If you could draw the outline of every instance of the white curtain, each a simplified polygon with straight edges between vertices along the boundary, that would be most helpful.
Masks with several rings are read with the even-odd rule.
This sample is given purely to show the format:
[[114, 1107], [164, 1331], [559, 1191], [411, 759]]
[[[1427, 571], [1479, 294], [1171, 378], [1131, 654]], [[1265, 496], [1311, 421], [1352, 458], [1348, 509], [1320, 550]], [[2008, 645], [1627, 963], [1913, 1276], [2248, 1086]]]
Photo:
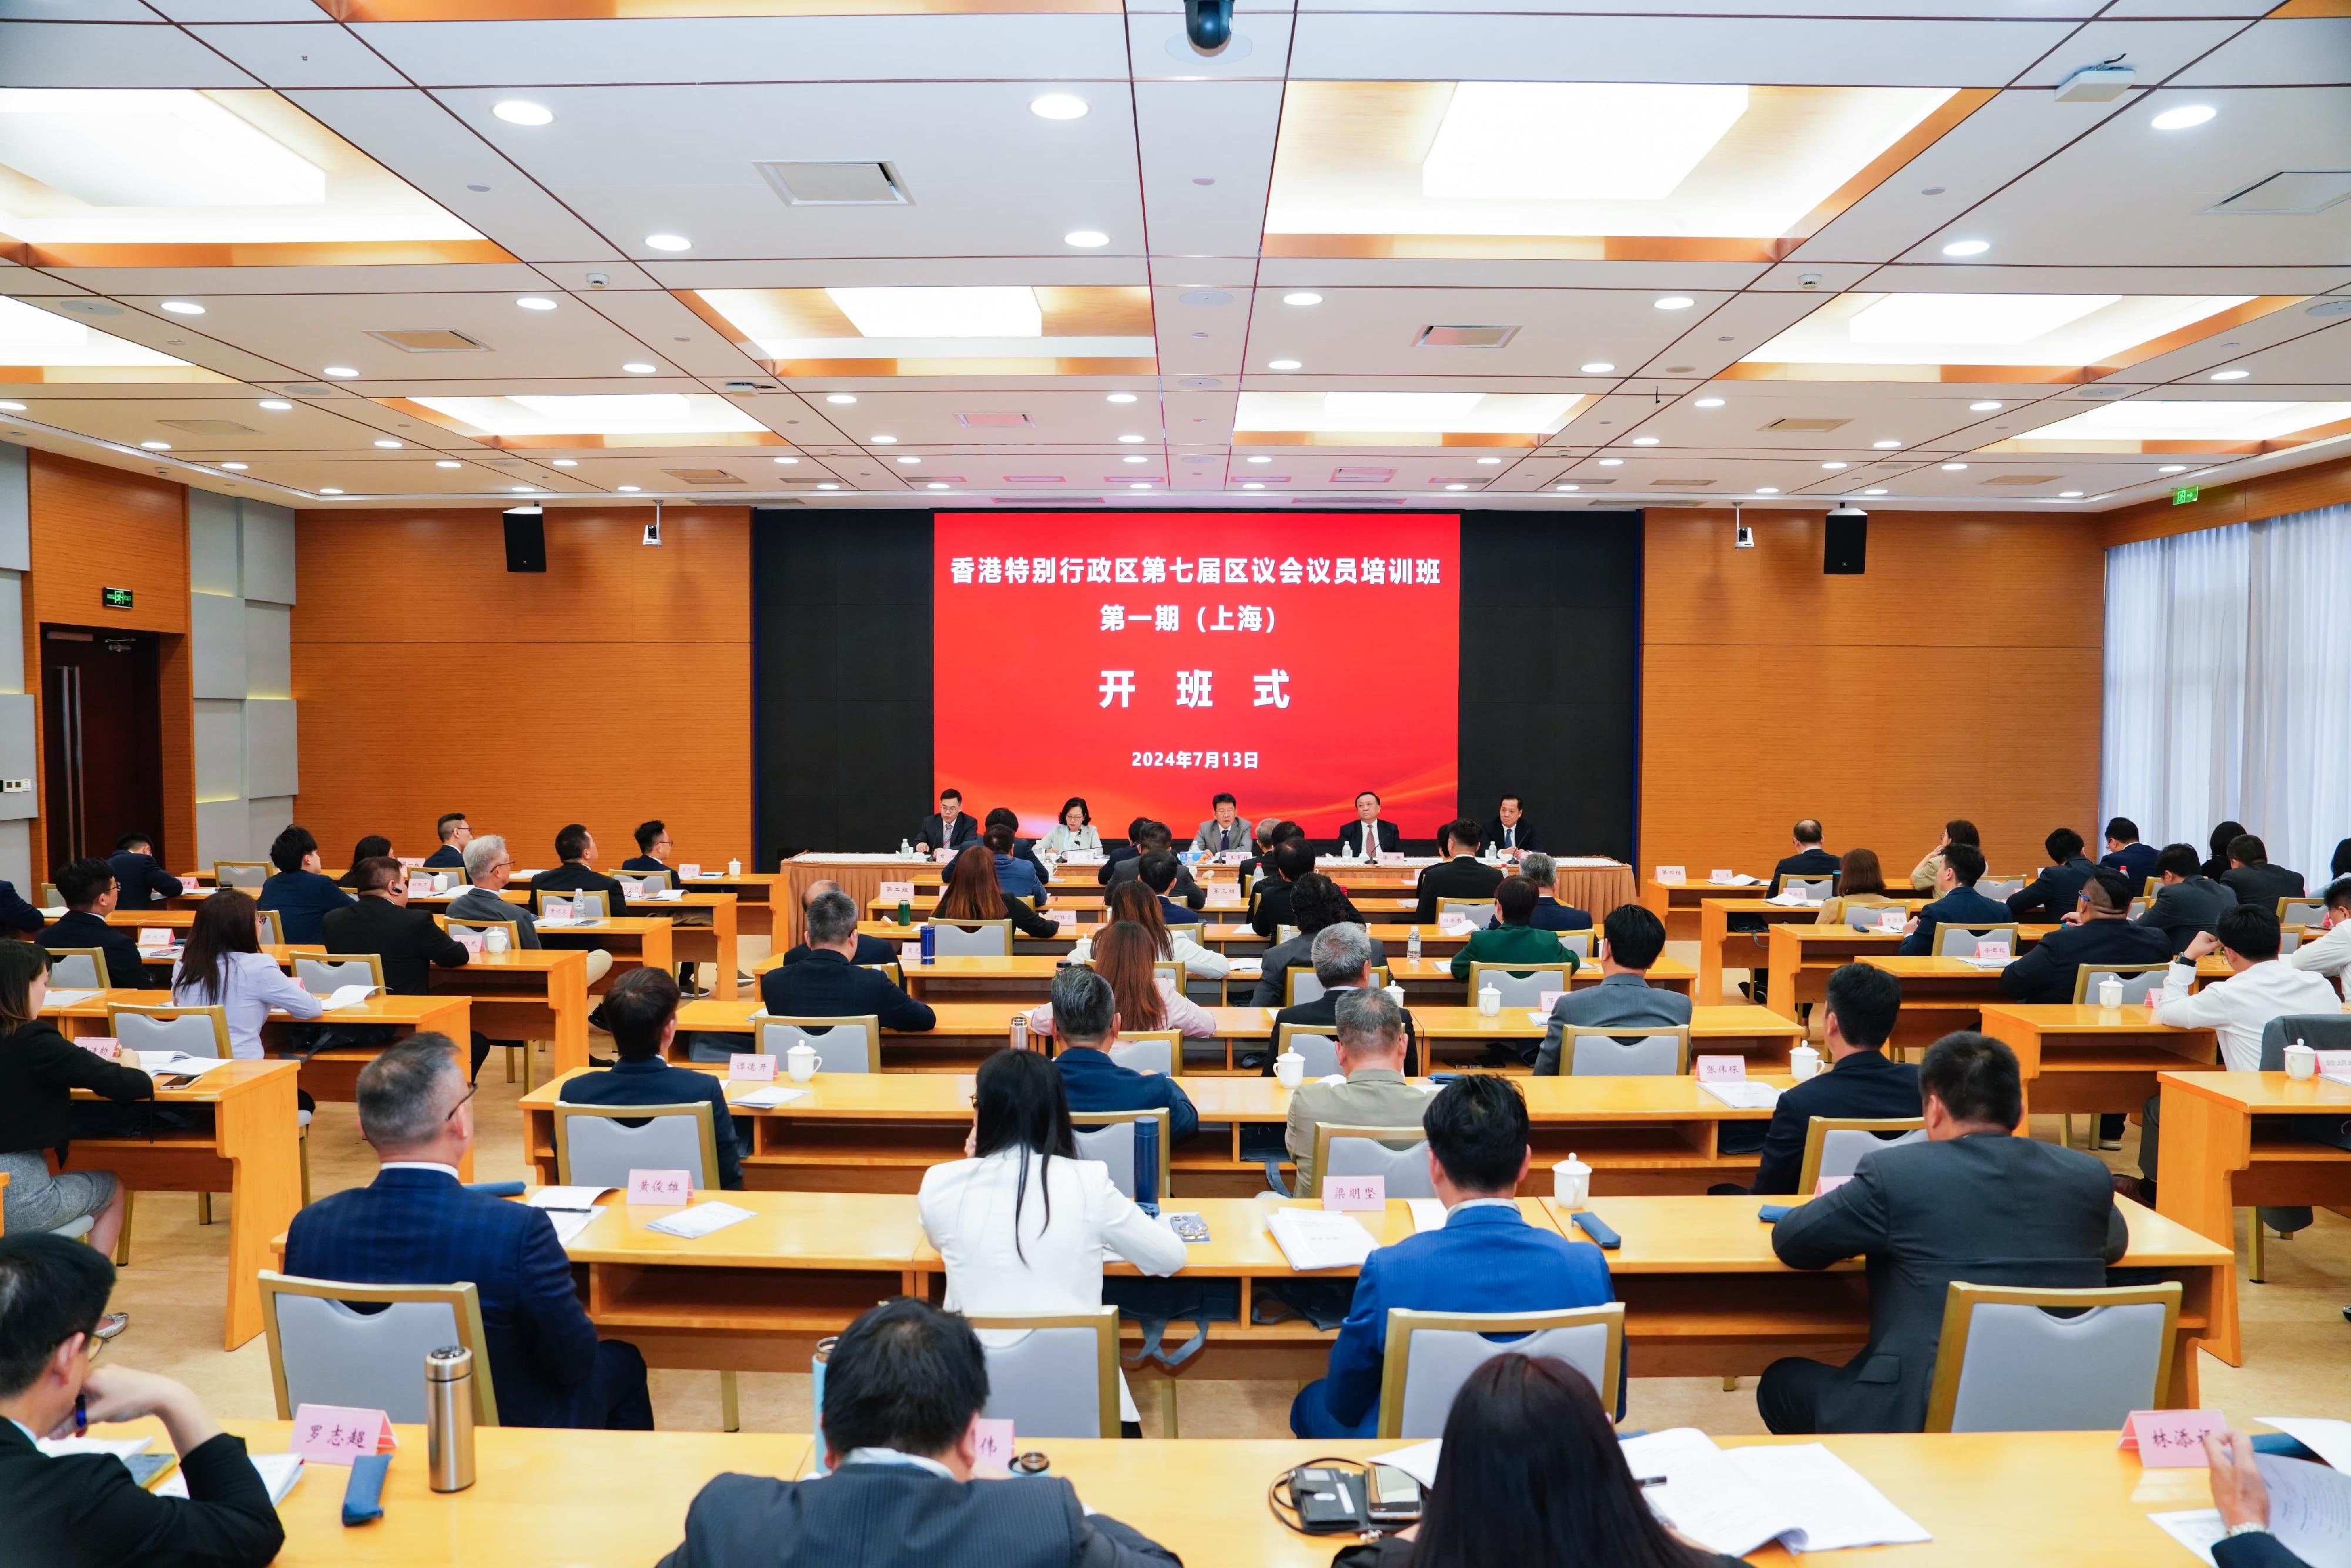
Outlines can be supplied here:
[[2203, 848], [2214, 824], [2234, 818], [2263, 839], [2273, 862], [2302, 871], [2314, 887], [2323, 884], [2335, 843], [2351, 833], [2351, 506], [2335, 507], [2116, 547], [2107, 551], [2101, 817], [2132, 817], [2148, 842], [2185, 841]]

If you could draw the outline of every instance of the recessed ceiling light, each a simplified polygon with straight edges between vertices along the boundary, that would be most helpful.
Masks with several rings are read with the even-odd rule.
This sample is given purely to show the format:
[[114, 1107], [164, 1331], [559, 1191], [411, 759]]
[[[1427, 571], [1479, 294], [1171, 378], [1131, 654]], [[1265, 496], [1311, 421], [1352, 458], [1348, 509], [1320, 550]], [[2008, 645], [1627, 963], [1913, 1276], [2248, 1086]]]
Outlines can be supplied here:
[[322, 486], [319, 493], [327, 496], [340, 496], [345, 494], [343, 490], [335, 487]]
[[354, 368], [338, 365], [324, 366], [323, 373], [328, 377], [340, 379], [355, 378], [360, 372]]
[[246, 471], [249, 465], [241, 462], [225, 462], [220, 465], [223, 469], [234, 471]]
[[1247, 462], [1253, 465], [1269, 465], [1272, 460], [1270, 456], [1260, 455], [1254, 455], [1248, 458]]
[[1119, 444], [1138, 444], [1144, 442], [1145, 438], [1142, 434], [1128, 434], [1120, 435], [1116, 438]]
[[168, 451], [172, 449], [170, 444], [158, 440], [147, 440], [140, 444], [142, 448], [152, 451]]
[[379, 449], [400, 449], [404, 444], [396, 439], [384, 438], [375, 440], [372, 444]]
[[1080, 230], [1070, 232], [1064, 235], [1064, 244], [1076, 248], [1099, 248], [1109, 245], [1109, 235], [1099, 231]]
[[1865, 496], [1882, 496], [1888, 493], [1885, 488], [1872, 488], [1865, 491]]
[[641, 490], [640, 486], [632, 485], [622, 485], [615, 487], [621, 493], [637, 493]]
[[182, 316], [193, 317], [205, 314], [205, 308], [199, 303], [184, 300], [165, 300], [161, 302], [161, 308], [167, 312]]
[[257, 405], [261, 409], [272, 412], [281, 412], [289, 411], [295, 406], [291, 402], [275, 399], [260, 400]]
[[1970, 412], [1986, 413], [1999, 410], [2004, 406], [2003, 402], [1992, 400], [1973, 402], [1969, 405]]
[[550, 311], [558, 308], [558, 302], [553, 299], [538, 296], [524, 296], [517, 298], [516, 303], [519, 308], [535, 311]]
[[2210, 379], [2216, 382], [2226, 382], [2245, 379], [2250, 375], [2251, 371], [2241, 369], [2233, 369], [2214, 372]]
[[870, 438], [872, 444], [896, 444], [899, 439], [893, 434], [877, 434]]
[[493, 107], [493, 114], [500, 120], [516, 125], [534, 127], [551, 123], [555, 117], [551, 110], [541, 105], [527, 100], [503, 100]]
[[[1742, 85], [1662, 85], [1641, 83], [1463, 82], [1457, 85], [1418, 172], [1422, 196], [1509, 201], [1664, 201], [1749, 111], [1750, 89]], [[1575, 147], [1583, 155], [1562, 159], [1552, 152], [1557, 147]]]
[[1615, 368], [1612, 362], [1601, 361], [1594, 361], [1583, 364], [1580, 369], [1583, 373], [1599, 375], [1612, 372]]
[[1696, 303], [1692, 298], [1681, 296], [1667, 296], [1653, 301], [1653, 308], [1660, 310], [1676, 311], [1690, 308]]
[[1269, 361], [1267, 369], [1279, 371], [1297, 371], [1302, 368], [1301, 361], [1289, 359]]
[[2077, 498], [2083, 496], [2085, 492], [2078, 490], [2066, 490], [2059, 493], [2059, 498]]
[[1955, 462], [1940, 465], [1941, 470], [1945, 472], [1957, 472], [1965, 471], [1969, 465], [1962, 462]]
[[825, 482], [818, 485], [817, 488], [820, 490], [834, 491], [839, 489], [840, 486], [835, 483]]
[[1122, 460], [1125, 463], [1131, 465], [1140, 465], [1151, 461], [1148, 457], [1142, 455], [1128, 455]]
[[645, 375], [657, 373], [657, 367], [651, 363], [641, 361], [631, 361], [623, 364], [622, 368], [625, 373]]
[[1241, 486], [1246, 490], [1260, 490], [1265, 487], [1262, 482], [1245, 482]]
[[773, 459], [774, 463], [780, 465], [794, 465], [799, 461], [796, 456], [778, 456]]
[[1466, 491], [1469, 486], [1465, 483], [1448, 483], [1444, 487], [1448, 491]]
[[645, 236], [644, 243], [648, 248], [663, 252], [678, 253], [691, 249], [691, 241], [684, 236], [664, 233], [655, 233]]
[[1614, 458], [1603, 458], [1598, 460], [1598, 465], [1604, 466], [1614, 466], [1623, 465], [1624, 459]]
[[1580, 489], [1580, 486], [1576, 484], [1560, 484], [1555, 486], [1556, 490], [1563, 492], [1573, 492]]
[[1834, 471], [1843, 470], [1848, 467], [1848, 464], [1841, 461], [1830, 461], [1820, 464], [1823, 470]]
[[1480, 465], [1498, 465], [1501, 460], [1498, 457], [1488, 456], [1477, 459], [1477, 463]]
[[841, 393], [828, 394], [825, 400], [828, 403], [837, 405], [848, 405], [856, 403], [858, 400], [853, 394]]
[[1090, 105], [1083, 99], [1072, 94], [1061, 93], [1049, 93], [1032, 99], [1029, 107], [1033, 115], [1050, 120], [1066, 121], [1082, 118], [1089, 112]]
[[10, 400], [0, 400], [0, 411], [13, 412], [26, 412], [27, 405], [22, 402]]
[[1289, 305], [1302, 307], [1316, 305], [1322, 303], [1323, 298], [1321, 294], [1310, 291], [1298, 291], [1283, 295], [1282, 302]]
[[1129, 392], [1115, 392], [1107, 395], [1106, 402], [1114, 404], [1127, 404], [1136, 402], [1136, 394]]
[[511, 487], [512, 493], [520, 494], [530, 494], [535, 492], [535, 486], [516, 486]]
[[2210, 105], [2182, 105], [2161, 112], [2151, 118], [2150, 124], [2157, 129], [2166, 131], [2184, 130], [2203, 124], [2215, 118], [2217, 110]]
[[2160, 474], [2168, 475], [2185, 472], [2189, 465], [2179, 464], [2161, 465], [2157, 472]]
[[950, 487], [946, 482], [930, 482], [926, 487], [932, 490], [945, 490]]
[[1694, 406], [1704, 409], [1719, 408], [1725, 405], [1725, 400], [1719, 397], [1707, 397], [1696, 400]]
[[1151, 489], [1152, 486], [1147, 483], [1132, 483], [1129, 487], [1132, 490], [1140, 491]]
[[1652, 436], [1646, 436], [1634, 438], [1631, 444], [1637, 446], [1652, 446], [1659, 444], [1659, 438]]
[[1777, 486], [1758, 486], [1754, 493], [1760, 495], [1775, 495], [1781, 493]]
[[918, 455], [901, 455], [894, 459], [895, 463], [901, 465], [918, 465], [924, 460]]
[[1898, 449], [1902, 444], [1897, 440], [1878, 440], [1873, 443], [1874, 449], [1884, 450]]
[[463, 466], [458, 460], [436, 460], [435, 466], [442, 469], [456, 469]]
[[566, 468], [577, 467], [578, 460], [567, 458], [557, 458], [552, 460], [552, 465]]
[[1941, 253], [1948, 256], [1967, 257], [1985, 254], [1991, 247], [1989, 242], [1980, 240], [1961, 240], [1944, 245]]

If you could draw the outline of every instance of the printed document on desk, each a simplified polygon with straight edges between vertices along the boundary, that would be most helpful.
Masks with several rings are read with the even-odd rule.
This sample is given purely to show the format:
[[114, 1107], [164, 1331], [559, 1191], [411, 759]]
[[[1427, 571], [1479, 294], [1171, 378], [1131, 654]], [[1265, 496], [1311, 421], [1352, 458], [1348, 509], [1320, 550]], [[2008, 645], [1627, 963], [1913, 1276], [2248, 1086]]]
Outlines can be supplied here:
[[1780, 1092], [1773, 1085], [1753, 1081], [1721, 1082], [1700, 1082], [1699, 1089], [1732, 1108], [1760, 1110], [1775, 1109]]
[[1268, 1228], [1292, 1269], [1301, 1272], [1360, 1266], [1376, 1245], [1370, 1232], [1347, 1213], [1293, 1207], [1277, 1207], [1267, 1216]]
[[[2269, 1528], [2278, 1542], [2309, 1568], [2351, 1568], [2351, 1475], [2308, 1461], [2265, 1454], [2255, 1458], [2270, 1500]], [[2213, 1544], [2226, 1533], [2217, 1509], [2151, 1514], [2148, 1518], [2211, 1568], [2214, 1563]]]
[[1740, 1557], [1776, 1539], [1792, 1553], [1928, 1541], [1929, 1534], [1884, 1497], [1870, 1482], [1820, 1444], [1723, 1449], [1696, 1429], [1676, 1428], [1624, 1441], [1624, 1453], [1636, 1478], [1663, 1475], [1664, 1485], [1645, 1489], [1652, 1509], [1684, 1533], [1717, 1552]]

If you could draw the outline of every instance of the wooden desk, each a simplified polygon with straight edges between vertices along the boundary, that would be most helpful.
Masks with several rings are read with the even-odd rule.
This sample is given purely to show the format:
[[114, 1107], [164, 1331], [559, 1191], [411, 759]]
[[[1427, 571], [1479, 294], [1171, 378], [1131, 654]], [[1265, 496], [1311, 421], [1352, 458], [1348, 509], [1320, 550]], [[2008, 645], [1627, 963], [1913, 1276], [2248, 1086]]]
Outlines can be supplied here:
[[[152, 1138], [75, 1138], [72, 1149], [75, 1168], [111, 1170], [131, 1191], [229, 1194], [224, 1349], [235, 1350], [263, 1332], [257, 1273], [272, 1264], [270, 1241], [288, 1226], [302, 1204], [296, 1062], [243, 1059], [210, 1071], [184, 1088], [158, 1088], [155, 1098], [162, 1104], [206, 1107], [213, 1113], [210, 1132], [162, 1132]], [[98, 1101], [89, 1091], [75, 1090], [76, 1101]]]
[[2108, 1010], [2087, 1005], [2032, 1005], [2004, 1002], [1982, 1006], [1981, 1031], [2008, 1044], [2018, 1057], [2028, 1110], [2059, 1113], [2136, 1112], [2158, 1091], [2158, 1073], [2219, 1069], [2215, 1031], [2156, 1024], [2144, 1005]]
[[1640, 902], [1656, 915], [1665, 925], [1668, 941], [1698, 940], [1699, 934], [1699, 913], [1705, 902], [1721, 898], [1758, 899], [1769, 891], [1769, 878], [1744, 884], [1696, 880], [1675, 883], [1661, 883], [1653, 877], [1641, 881]]
[[[1760, 898], [1715, 898], [1703, 901], [1698, 907], [1699, 955], [1698, 994], [1709, 1001], [1722, 996], [1723, 969], [1744, 969], [1751, 973], [1770, 973], [1769, 931], [1782, 925], [1817, 925], [1821, 906], [1776, 904]], [[1735, 917], [1744, 924], [1761, 923], [1761, 930], [1732, 930], [1730, 923]], [[1904, 906], [1914, 912], [1925, 900], [1903, 900]]]
[[1769, 1008], [1793, 1019], [1801, 1005], [1817, 1005], [1824, 999], [1826, 977], [1837, 967], [1870, 956], [1893, 956], [1903, 939], [1901, 932], [1858, 931], [1841, 922], [1830, 925], [1775, 924], [1766, 933]]
[[433, 967], [429, 978], [434, 996], [465, 996], [472, 1009], [472, 1026], [493, 1040], [550, 1040], [550, 1071], [558, 1073], [588, 1064], [589, 1007], [584, 947], [515, 948], [501, 954], [482, 953], [455, 968]]
[[[2157, 1200], [2159, 1212], [2225, 1248], [2233, 1249], [2237, 1207], [2351, 1204], [2351, 1150], [2290, 1139], [2283, 1131], [2254, 1123], [2257, 1115], [2351, 1114], [2351, 1089], [2316, 1078], [2296, 1082], [2282, 1072], [2183, 1071], [2160, 1074], [2160, 1173]], [[2242, 1363], [2231, 1270], [2227, 1313], [2216, 1326], [2210, 1349], [2232, 1366]]]
[[[2008, 1005], [2001, 988], [2001, 968], [1982, 967], [1962, 958], [1882, 954], [1866, 956], [1860, 960], [1894, 975], [1902, 982], [1902, 1007], [1891, 1044], [1897, 1050], [1927, 1046], [1950, 1030], [1981, 1029], [1985, 1008]], [[2230, 975], [2225, 964], [2216, 956], [2199, 964], [2197, 976], [2198, 988]], [[2028, 946], [2055, 927], [2042, 925], [2022, 927], [2018, 936]]]
[[541, 921], [536, 928], [543, 949], [588, 951], [600, 948], [611, 954], [614, 962], [606, 977], [595, 988], [601, 991], [632, 967], [643, 967], [670, 970], [674, 966], [673, 922], [668, 918], [631, 915], [607, 918], [587, 924], [552, 927]]
[[[311, 1024], [389, 1025], [397, 1040], [423, 1030], [443, 1032], [462, 1049], [470, 1044], [469, 1008], [465, 998], [384, 995], [378, 993], [347, 1008], [326, 1010], [317, 1019], [295, 1020], [281, 1011], [272, 1011], [262, 1031], [265, 1051], [280, 1046], [285, 1030]], [[352, 1101], [358, 1074], [381, 1051], [379, 1047], [342, 1047], [312, 1052], [301, 1060], [299, 1087], [319, 1100]], [[108, 1004], [150, 1007], [173, 1006], [169, 990], [116, 989], [95, 992], [87, 1000], [44, 1009], [44, 1018], [55, 1018], [67, 1039], [108, 1034]], [[191, 1187], [178, 1190], [225, 1190]]]

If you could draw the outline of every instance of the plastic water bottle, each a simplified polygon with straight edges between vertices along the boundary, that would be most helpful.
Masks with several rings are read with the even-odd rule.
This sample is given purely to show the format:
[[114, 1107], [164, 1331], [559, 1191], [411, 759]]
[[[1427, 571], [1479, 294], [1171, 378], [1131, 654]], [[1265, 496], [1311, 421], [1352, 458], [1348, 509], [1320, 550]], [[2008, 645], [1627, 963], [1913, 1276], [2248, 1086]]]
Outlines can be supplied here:
[[910, 840], [902, 837], [897, 852], [899, 858], [913, 858], [914, 852]]
[[1416, 924], [1408, 928], [1406, 949], [1407, 958], [1416, 963], [1421, 958], [1422, 943], [1420, 925]]

